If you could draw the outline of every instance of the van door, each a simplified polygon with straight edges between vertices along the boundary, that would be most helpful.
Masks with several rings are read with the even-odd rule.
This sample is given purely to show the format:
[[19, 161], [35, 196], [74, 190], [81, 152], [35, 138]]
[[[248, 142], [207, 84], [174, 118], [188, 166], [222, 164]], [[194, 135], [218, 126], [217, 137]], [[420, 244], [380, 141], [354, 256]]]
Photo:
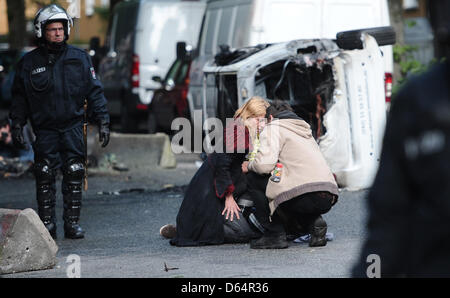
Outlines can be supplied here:
[[131, 1], [129, 2], [123, 2], [117, 5], [110, 22], [110, 29], [108, 43], [109, 47], [107, 55], [102, 62], [100, 67], [99, 76], [104, 87], [105, 95], [108, 100], [108, 109], [111, 115], [116, 116], [120, 114], [121, 110], [121, 102], [124, 90], [128, 88], [130, 80], [131, 72], [132, 57], [134, 46], [134, 34], [135, 30], [137, 13], [139, 5], [139, 1]]
[[251, 40], [251, 44], [282, 42], [297, 39], [302, 39], [319, 38], [320, 36], [322, 1], [312, 0], [271, 0], [258, 2], [260, 6], [255, 11], [257, 12], [252, 29]]

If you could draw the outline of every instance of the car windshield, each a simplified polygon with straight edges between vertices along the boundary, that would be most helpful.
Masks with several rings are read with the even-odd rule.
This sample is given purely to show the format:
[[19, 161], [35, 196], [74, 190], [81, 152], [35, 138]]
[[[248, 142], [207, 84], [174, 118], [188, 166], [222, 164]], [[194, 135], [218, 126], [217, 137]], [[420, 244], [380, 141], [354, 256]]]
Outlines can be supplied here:
[[182, 84], [187, 76], [187, 72], [189, 67], [189, 62], [180, 60], [181, 59], [177, 59], [172, 65], [168, 72], [164, 81], [166, 84], [170, 81], [171, 81], [176, 84]]

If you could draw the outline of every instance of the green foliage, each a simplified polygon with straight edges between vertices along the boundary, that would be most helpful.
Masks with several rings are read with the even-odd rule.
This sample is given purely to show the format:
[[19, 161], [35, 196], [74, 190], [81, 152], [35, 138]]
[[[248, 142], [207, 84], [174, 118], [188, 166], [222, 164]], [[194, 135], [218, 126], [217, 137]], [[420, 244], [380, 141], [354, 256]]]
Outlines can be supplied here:
[[394, 45], [394, 62], [399, 63], [402, 76], [404, 77], [410, 74], [414, 74], [419, 73], [425, 70], [428, 67], [417, 60], [413, 58], [413, 53], [418, 50], [418, 46], [406, 45], [400, 45], [396, 44], [398, 45]]
[[412, 75], [416, 75], [424, 72], [429, 69], [429, 67], [436, 63], [438, 59], [432, 59], [428, 64], [424, 64], [417, 60], [413, 56], [414, 52], [418, 50], [418, 46], [406, 45], [402, 45], [396, 44], [393, 48], [394, 60], [400, 67], [400, 73], [401, 77], [397, 79], [397, 83], [393, 87], [393, 95], [395, 95], [402, 86], [407, 82], [408, 78]]
[[109, 7], [101, 7], [98, 6], [94, 7], [94, 12], [99, 16], [102, 21], [106, 21], [106, 23], [109, 19], [110, 14], [110, 10]]

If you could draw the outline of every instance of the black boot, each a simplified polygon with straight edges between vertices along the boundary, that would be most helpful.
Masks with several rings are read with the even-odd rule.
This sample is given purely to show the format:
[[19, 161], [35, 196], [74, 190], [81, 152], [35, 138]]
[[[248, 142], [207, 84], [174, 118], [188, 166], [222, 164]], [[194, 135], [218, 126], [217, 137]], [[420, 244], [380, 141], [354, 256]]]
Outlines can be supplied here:
[[318, 218], [314, 220], [313, 224], [311, 225], [310, 232], [311, 236], [309, 242], [309, 246], [312, 247], [316, 247], [325, 246], [327, 243], [326, 237], [327, 229], [327, 224], [324, 219], [320, 216]]
[[56, 222], [55, 209], [56, 197], [55, 176], [55, 172], [49, 168], [49, 163], [45, 160], [36, 162], [34, 166], [34, 172], [36, 180], [36, 195], [38, 207], [38, 214], [40, 218], [54, 240], [57, 236], [56, 231]]
[[53, 239], [57, 239], [56, 228], [55, 204], [55, 198], [46, 198], [38, 197], [38, 214], [40, 218], [49, 232]]
[[284, 233], [278, 233], [280, 234], [265, 235], [262, 237], [258, 239], [252, 240], [250, 243], [250, 247], [253, 249], [283, 249], [288, 247], [288, 243], [286, 239], [286, 234]]
[[81, 190], [79, 198], [78, 198], [77, 194], [73, 193], [69, 194], [65, 194], [63, 199], [64, 201], [64, 209], [63, 213], [64, 227], [64, 232], [65, 238], [76, 239], [84, 238], [84, 230], [80, 227], [79, 222], [81, 206]]
[[82, 162], [71, 161], [63, 171], [63, 178], [62, 187], [64, 207], [63, 215], [64, 225], [64, 230], [65, 238], [76, 239], [84, 238], [84, 230], [80, 227], [79, 222], [81, 208], [82, 192], [82, 180], [84, 173], [84, 168]]

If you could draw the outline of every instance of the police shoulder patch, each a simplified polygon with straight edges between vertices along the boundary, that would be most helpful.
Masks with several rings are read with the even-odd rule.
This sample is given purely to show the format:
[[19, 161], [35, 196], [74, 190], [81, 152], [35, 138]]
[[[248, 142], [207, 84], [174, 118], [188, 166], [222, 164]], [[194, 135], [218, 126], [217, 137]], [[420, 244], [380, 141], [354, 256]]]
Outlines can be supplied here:
[[94, 68], [95, 67], [90, 67], [90, 69], [91, 75], [94, 80], [96, 80], [96, 74]]

